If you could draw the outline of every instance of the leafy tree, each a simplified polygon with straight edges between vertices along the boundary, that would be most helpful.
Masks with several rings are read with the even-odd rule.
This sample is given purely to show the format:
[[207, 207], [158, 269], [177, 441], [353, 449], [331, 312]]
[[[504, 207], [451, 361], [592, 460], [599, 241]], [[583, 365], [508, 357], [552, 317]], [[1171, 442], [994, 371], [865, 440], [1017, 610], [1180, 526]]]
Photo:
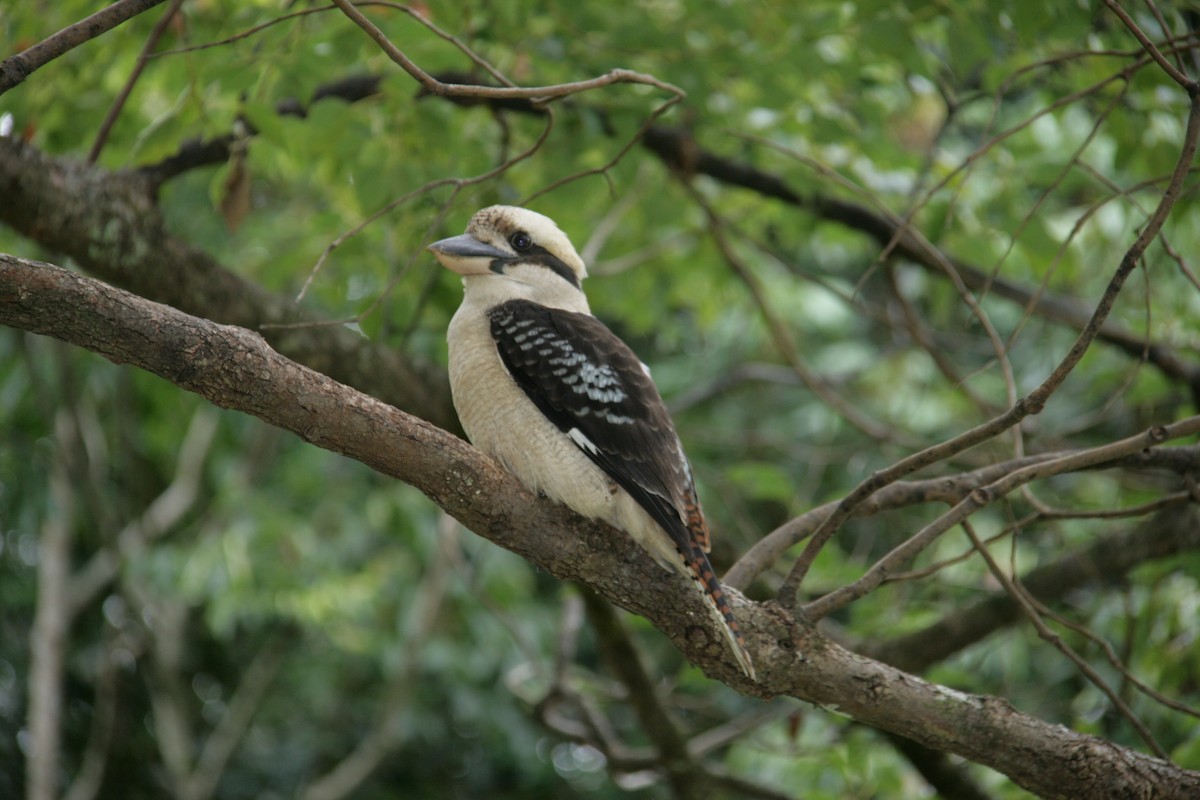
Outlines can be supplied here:
[[[1197, 489], [1200, 380], [1196, 151], [1200, 118], [1196, 4], [902, 2], [542, 4], [512, 2], [287, 4], [121, 0], [106, 8], [63, 0], [8, 5], [0, 14], [8, 58], [0, 66], [0, 396], [4, 447], [0, 448], [0, 795], [32, 798], [479, 797], [1189, 797], [1200, 793]], [[760, 680], [745, 680], [687, 589], [624, 536], [535, 496], [459, 437], [444, 375], [444, 331], [461, 289], [422, 249], [492, 202], [527, 204], [554, 217], [589, 261], [591, 304], [652, 366], [688, 449]]]

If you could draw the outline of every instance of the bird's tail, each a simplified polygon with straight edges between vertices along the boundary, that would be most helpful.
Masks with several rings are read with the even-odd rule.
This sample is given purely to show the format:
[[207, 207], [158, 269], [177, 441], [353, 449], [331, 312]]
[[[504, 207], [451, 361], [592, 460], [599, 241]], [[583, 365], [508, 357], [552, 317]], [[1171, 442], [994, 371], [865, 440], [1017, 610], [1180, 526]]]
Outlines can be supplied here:
[[724, 588], [716, 577], [714, 569], [699, 542], [693, 541], [687, 553], [682, 554], [687, 570], [705, 599], [711, 616], [722, 631], [742, 671], [752, 680], [756, 680], [755, 670]]

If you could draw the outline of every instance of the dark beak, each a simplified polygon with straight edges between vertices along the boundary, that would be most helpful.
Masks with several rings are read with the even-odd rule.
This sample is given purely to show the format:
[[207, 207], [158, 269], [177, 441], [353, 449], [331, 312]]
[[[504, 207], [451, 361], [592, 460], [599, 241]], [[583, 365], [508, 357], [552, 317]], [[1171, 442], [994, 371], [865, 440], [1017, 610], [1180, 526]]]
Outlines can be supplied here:
[[427, 247], [445, 267], [461, 274], [480, 274], [489, 272], [492, 263], [497, 259], [508, 260], [512, 255], [481, 241], [468, 234], [463, 234], [434, 242]]
[[443, 254], [459, 258], [508, 258], [509, 254], [492, 246], [482, 242], [467, 233], [437, 241], [427, 246], [427, 249], [439, 255]]

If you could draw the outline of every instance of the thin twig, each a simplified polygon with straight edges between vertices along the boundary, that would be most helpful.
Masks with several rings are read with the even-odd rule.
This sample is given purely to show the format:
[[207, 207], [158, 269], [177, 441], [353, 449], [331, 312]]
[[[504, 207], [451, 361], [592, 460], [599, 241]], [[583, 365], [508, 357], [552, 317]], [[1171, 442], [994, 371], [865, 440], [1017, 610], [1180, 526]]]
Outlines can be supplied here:
[[[530, 147], [504, 162], [478, 175], [468, 178], [444, 178], [435, 180], [394, 199], [353, 227], [339, 235], [327, 245], [312, 268], [296, 298], [297, 303], [302, 301], [316, 276], [334, 250], [346, 241], [362, 232], [366, 227], [405, 203], [442, 186], [453, 186], [455, 196], [462, 188], [484, 182], [505, 172], [516, 164], [529, 158], [539, 150], [548, 138], [555, 125], [555, 116], [551, 113], [546, 115], [546, 123], [541, 133]], [[378, 305], [387, 293], [383, 292], [370, 307], [355, 319], [360, 320]], [[417, 251], [401, 271], [401, 275], [424, 251]], [[452, 195], [436, 221], [441, 221]], [[388, 289], [392, 288], [398, 279], [398, 274], [389, 284]]]
[[1120, 5], [1116, 0], [1105, 0], [1105, 4], [1122, 22], [1131, 32], [1150, 56], [1171, 79], [1177, 83], [1191, 95], [1195, 95], [1200, 87], [1197, 82], [1189, 78], [1177, 69], [1162, 53], [1158, 48], [1141, 29], [1133, 19]]
[[[1034, 455], [990, 465], [952, 476], [893, 482], [871, 496], [856, 508], [854, 517], [867, 517], [888, 510], [929, 503], [957, 504], [975, 488], [987, 485], [1018, 469], [1083, 451], [1075, 450]], [[838, 502], [830, 502], [814, 508], [790, 520], [763, 537], [744, 553], [722, 578], [722, 583], [742, 590], [780, 558], [786, 550], [809, 537], [838, 506]], [[1102, 468], [1117, 467], [1139, 469], [1158, 467], [1184, 475], [1200, 467], [1197, 461], [1200, 451], [1196, 445], [1170, 448], [1159, 448], [1105, 464]], [[1159, 507], [1184, 502], [1183, 493], [1174, 493], [1156, 501], [1127, 509], [1114, 509], [1108, 512], [1070, 511], [1071, 518], [1103, 514], [1108, 518], [1142, 515]], [[889, 581], [898, 580], [909, 572], [889, 576]], [[1058, 518], [1052, 514], [1048, 518]]]
[[[1200, 719], [1200, 709], [1188, 705], [1168, 697], [1142, 681], [1135, 676], [1123, 659], [1119, 657], [1112, 646], [1108, 641], [1085, 626], [1074, 622], [1048, 608], [1022, 586], [1021, 590], [1038, 613], [1092, 641], [1101, 648], [1110, 664], [1121, 674], [1123, 679], [1140, 692], [1154, 701], [1172, 710]], [[1013, 580], [1019, 585], [1019, 581]]]
[[94, 164], [105, 144], [116, 120], [132, 92], [134, 86], [148, 63], [150, 54], [157, 45], [162, 35], [182, 5], [183, 0], [172, 0], [171, 4], [156, 24], [149, 35], [127, 80], [103, 120], [87, 156], [87, 163]]
[[907, 563], [949, 529], [963, 522], [976, 512], [1028, 482], [1103, 464], [1116, 458], [1134, 453], [1171, 439], [1200, 433], [1200, 416], [1193, 416], [1167, 426], [1155, 426], [1139, 434], [1101, 446], [1060, 458], [1031, 465], [1014, 470], [995, 482], [972, 491], [966, 498], [877, 561], [861, 578], [803, 606], [804, 613], [811, 619], [818, 619], [865, 595], [883, 583], [902, 565]]
[[218, 427], [219, 416], [211, 407], [200, 406], [193, 415], [184, 434], [175, 465], [175, 473], [169, 485], [148, 505], [140, 516], [126, 524], [108, 546], [95, 552], [85, 565], [73, 575], [65, 598], [72, 617], [76, 616], [96, 598], [115, 578], [123, 564], [133, 559], [157, 539], [171, 531], [183, 517], [194, 509], [201, 496], [204, 474], [203, 468]]
[[509, 99], [518, 98], [545, 101], [565, 97], [616, 83], [633, 83], [649, 85], [679, 96], [686, 96], [686, 92], [653, 76], [626, 69], [614, 69], [604, 75], [587, 80], [537, 87], [493, 87], [468, 84], [444, 83], [423, 70], [390, 42], [386, 35], [348, 0], [331, 0], [334, 4], [365, 31], [393, 61], [399, 65], [432, 95], [453, 97], [460, 96], [486, 98]]
[[1195, 155], [1200, 134], [1200, 95], [1193, 95], [1187, 127], [1180, 155], [1170, 181], [1158, 205], [1138, 237], [1126, 252], [1087, 324], [1056, 368], [1037, 388], [1019, 400], [1006, 412], [949, 440], [906, 457], [890, 467], [876, 472], [860, 483], [839, 505], [814, 534], [780, 590], [780, 600], [787, 605], [794, 603], [799, 586], [820, 550], [852, 512], [855, 506], [883, 486], [918, 469], [949, 457], [989, 439], [1028, 416], [1039, 413], [1078, 364], [1096, 337], [1112, 309], [1126, 280], [1161, 229], [1177, 200]]
[[58, 782], [63, 710], [63, 685], [70, 617], [66, 599], [70, 562], [72, 531], [76, 514], [70, 460], [75, 450], [76, 427], [70, 411], [63, 409], [56, 414], [54, 422], [56, 450], [50, 484], [51, 507], [56, 510], [45, 522], [39, 535], [36, 606], [30, 639], [28, 726], [31, 751], [26, 763], [27, 800], [53, 800], [59, 796]]
[[118, 650], [128, 646], [121, 635], [106, 624], [105, 629], [105, 641], [96, 656], [93, 705], [91, 726], [79, 768], [63, 796], [63, 800], [93, 800], [101, 789], [114, 741], [113, 737], [118, 705]]
[[965, 377], [959, 374], [949, 355], [944, 349], [937, 346], [931, 333], [912, 304], [904, 294], [897, 279], [897, 269], [886, 270], [886, 285], [892, 297], [900, 309], [904, 328], [917, 346], [927, 354], [934, 365], [950, 385], [956, 389], [983, 414], [994, 416], [1000, 409], [973, 390]]
[[[1072, 550], [1023, 574], [1020, 581], [1029, 593], [1045, 603], [1059, 602], [1081, 587], [1106, 585], [1125, 581], [1130, 572], [1145, 564], [1197, 552], [1200, 548], [1200, 528], [1196, 511], [1190, 508], [1173, 508], [1126, 530], [1096, 536], [1084, 547]], [[883, 661], [912, 674], [922, 674], [931, 667], [1017, 621], [1020, 613], [1007, 593], [988, 591], [977, 599], [916, 630], [890, 638], [874, 636], [859, 643], [860, 654]]]
[[671, 787], [675, 798], [698, 798], [702, 795], [705, 776], [702, 762], [691, 757], [679, 723], [659, 695], [655, 683], [615, 610], [604, 598], [586, 589], [583, 598], [587, 617], [597, 635], [598, 645], [608, 667], [626, 689], [628, 702], [637, 718], [641, 730], [658, 751], [660, 772]]
[[1026, 592], [1020, 587], [1001, 569], [977, 535], [972, 524], [964, 520], [963, 527], [987, 565], [989, 570], [1030, 621], [1040, 637], [1051, 644], [1073, 662], [1089, 681], [1108, 697], [1110, 701], [1138, 732], [1141, 737], [1157, 756], [1164, 759], [1169, 758], [1149, 730], [1124, 701], [1090, 665], [1045, 624], [1031, 602]]
[[461, 555], [457, 523], [447, 515], [442, 515], [438, 522], [437, 550], [433, 561], [414, 590], [404, 624], [406, 639], [418, 646], [408, 647], [396, 674], [390, 677], [385, 695], [375, 712], [375, 718], [351, 751], [331, 768], [313, 778], [295, 795], [303, 800], [335, 800], [354, 795], [371, 775], [383, 765], [403, 738], [403, 719], [412, 712], [413, 695], [418, 686], [418, 672], [424, 658], [423, 651], [419, 643], [431, 636], [442, 614], [455, 561]]
[[219, 781], [224, 774], [238, 744], [243, 738], [274, 679], [288, 654], [288, 635], [274, 632], [256, 652], [241, 676], [231, 698], [214, 728], [205, 741], [192, 773], [188, 776], [183, 793], [184, 800], [209, 800], [214, 793]]
[[62, 55], [166, 0], [121, 0], [111, 5], [59, 31], [27, 49], [0, 62], [0, 95], [24, 81], [33, 72]]
[[685, 183], [685, 188], [707, 215], [713, 240], [726, 262], [746, 287], [762, 315], [776, 347], [799, 378], [810, 391], [851, 425], [876, 441], [907, 443], [893, 428], [868, 417], [842, 397], [808, 365], [796, 347], [785, 325], [772, 310], [766, 296], [766, 292], [752, 272], [732, 248], [724, 232], [724, 222], [708, 202], [693, 187]]

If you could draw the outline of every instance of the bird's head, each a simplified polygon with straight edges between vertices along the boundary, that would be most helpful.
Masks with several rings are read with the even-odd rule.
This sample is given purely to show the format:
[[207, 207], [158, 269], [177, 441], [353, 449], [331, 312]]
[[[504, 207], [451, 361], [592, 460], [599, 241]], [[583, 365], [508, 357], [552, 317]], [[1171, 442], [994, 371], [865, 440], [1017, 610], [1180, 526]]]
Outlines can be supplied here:
[[549, 217], [524, 208], [497, 205], [482, 209], [473, 216], [464, 234], [434, 242], [427, 247], [445, 267], [463, 276], [467, 294], [477, 292], [502, 299], [525, 298], [547, 306], [586, 311], [587, 307], [580, 285], [587, 274], [585, 265], [568, 238]]

